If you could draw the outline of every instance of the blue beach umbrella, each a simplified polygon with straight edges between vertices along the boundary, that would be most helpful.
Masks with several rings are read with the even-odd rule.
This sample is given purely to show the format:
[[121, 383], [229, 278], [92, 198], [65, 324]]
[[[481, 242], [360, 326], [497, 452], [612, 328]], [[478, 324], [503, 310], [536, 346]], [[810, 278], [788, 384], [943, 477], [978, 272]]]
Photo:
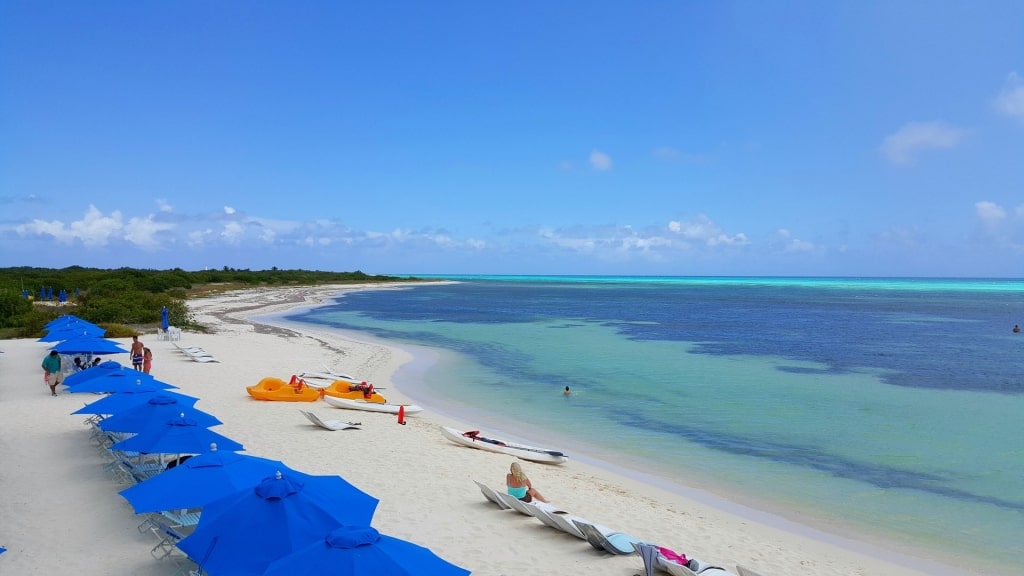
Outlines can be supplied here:
[[51, 329], [41, 338], [37, 340], [40, 342], [59, 342], [69, 340], [88, 338], [101, 338], [105, 335], [106, 330], [98, 326], [87, 324], [79, 324], [75, 323], [63, 327]]
[[113, 415], [99, 422], [99, 428], [104, 431], [111, 432], [129, 432], [140, 433], [152, 427], [157, 423], [163, 423], [177, 416], [195, 420], [198, 426], [205, 427], [216, 426], [223, 423], [213, 415], [190, 406], [179, 404], [175, 398], [168, 396], [157, 394], [145, 402], [132, 408]]
[[195, 420], [178, 416], [164, 421], [159, 421], [132, 437], [116, 443], [109, 448], [113, 451], [131, 451], [150, 454], [199, 454], [208, 450], [211, 444], [215, 444], [225, 450], [232, 451], [245, 449], [240, 443], [199, 425]]
[[168, 310], [166, 306], [164, 306], [161, 311], [162, 321], [162, 328], [165, 332], [169, 327], [168, 314]]
[[152, 398], [159, 395], [175, 398], [180, 406], [193, 407], [198, 398], [176, 393], [169, 390], [147, 390], [142, 392], [129, 391], [109, 394], [74, 411], [71, 415], [114, 415], [146, 403]]
[[87, 380], [112, 373], [128, 370], [119, 363], [111, 360], [112, 361], [105, 361], [96, 366], [68, 376], [64, 381], [65, 385], [71, 387], [84, 382]]
[[180, 509], [203, 508], [211, 502], [238, 493], [242, 490], [255, 488], [261, 481], [280, 472], [305, 483], [311, 476], [291, 469], [279, 461], [235, 452], [217, 450], [216, 446], [212, 451], [194, 456], [179, 465], [120, 492], [121, 496], [129, 502], [137, 514]]
[[50, 349], [62, 354], [88, 354], [97, 355], [123, 353], [129, 352], [122, 348], [115, 342], [101, 338], [91, 337], [82, 337], [61, 342]]
[[195, 531], [176, 545], [210, 575], [261, 576], [270, 563], [303, 548], [345, 524], [368, 525], [379, 501], [352, 486], [338, 476], [315, 476], [304, 482], [279, 473], [250, 488], [209, 503], [205, 506]]
[[89, 322], [71, 314], [67, 314], [54, 319], [46, 323], [44, 326], [46, 330], [62, 329], [69, 326], [81, 325], [97, 327], [96, 324]]
[[71, 322], [78, 322], [76, 321], [87, 322], [74, 315], [70, 314], [66, 314], [58, 317], [50, 321], [45, 324], [45, 328], [50, 329], [57, 327], [58, 325], [62, 325]]
[[290, 576], [296, 574], [307, 576], [468, 576], [470, 571], [450, 563], [434, 554], [431, 550], [404, 540], [381, 534], [371, 526], [343, 526], [332, 531], [301, 549], [270, 564], [262, 576]]
[[[74, 393], [81, 393], [86, 392], [95, 393], [143, 392], [178, 388], [176, 386], [160, 381], [151, 376], [132, 370], [125, 370], [117, 372], [110, 373], [89, 379], [83, 382], [79, 381], [72, 385], [68, 386], [68, 391]], [[85, 371], [93, 370], [96, 368], [90, 368]]]

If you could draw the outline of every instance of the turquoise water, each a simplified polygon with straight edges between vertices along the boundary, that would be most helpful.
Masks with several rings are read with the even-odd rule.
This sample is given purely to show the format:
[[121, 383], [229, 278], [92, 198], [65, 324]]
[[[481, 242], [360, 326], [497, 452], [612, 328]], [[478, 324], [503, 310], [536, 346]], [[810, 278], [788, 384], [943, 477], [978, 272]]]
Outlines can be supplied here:
[[[881, 535], [895, 547], [925, 549], [969, 563], [986, 562], [990, 573], [1011, 573], [1024, 557], [1024, 443], [1020, 422], [1024, 413], [1024, 335], [1011, 334], [1009, 327], [1024, 320], [1024, 282], [1010, 280], [460, 277], [458, 284], [350, 294], [333, 304], [288, 319], [362, 331], [391, 343], [423, 345], [445, 351], [432, 366], [398, 374], [402, 389], [442, 399], [451, 410], [487, 413], [496, 422], [525, 424], [585, 449], [588, 455], [728, 496], [763, 510], [796, 512], [799, 519], [826, 530]], [[567, 385], [575, 391], [568, 399], [559, 393]]]

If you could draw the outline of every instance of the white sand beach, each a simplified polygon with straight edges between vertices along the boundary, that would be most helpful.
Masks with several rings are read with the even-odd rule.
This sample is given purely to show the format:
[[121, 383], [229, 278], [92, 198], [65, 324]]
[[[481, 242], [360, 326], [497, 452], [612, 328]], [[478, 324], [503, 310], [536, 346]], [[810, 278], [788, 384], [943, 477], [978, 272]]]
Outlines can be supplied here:
[[[440, 435], [439, 425], [488, 429], [485, 422], [459, 423], [431, 412], [429, 400], [415, 399], [426, 410], [401, 427], [391, 415], [339, 410], [322, 403], [260, 402], [249, 397], [244, 388], [269, 375], [286, 379], [300, 371], [330, 368], [352, 374], [385, 389], [390, 402], [409, 401], [391, 381], [397, 369], [413, 358], [405, 351], [313, 329], [296, 331], [249, 323], [245, 318], [320, 303], [340, 291], [340, 287], [248, 290], [189, 302], [199, 322], [213, 329], [213, 334], [184, 333], [179, 344], [201, 346], [220, 362], [195, 363], [153, 332], [140, 337], [154, 352], [153, 375], [200, 399], [196, 406], [225, 422], [215, 430], [244, 444], [248, 453], [281, 460], [293, 468], [312, 474], [337, 474], [381, 500], [373, 525], [383, 533], [413, 541], [480, 576], [574, 574], [629, 576], [643, 572], [640, 556], [612, 556], [513, 511], [502, 511], [482, 498], [473, 479], [501, 489], [512, 457], [455, 446]], [[52, 398], [42, 380], [40, 364], [48, 345], [29, 340], [0, 340], [0, 423], [0, 545], [9, 549], [0, 558], [0, 575], [171, 575], [177, 566], [150, 557], [154, 535], [136, 530], [140, 520], [121, 497], [81, 416], [68, 415], [97, 396], [64, 393]], [[756, 519], [737, 506], [713, 506], [714, 499], [692, 498], [572, 459], [561, 467], [522, 462], [535, 486], [559, 507], [590, 520], [734, 571], [737, 564], [752, 567], [766, 576], [912, 576], [953, 573], [951, 569], [910, 559], [837, 538], [819, 537], [812, 531]], [[298, 410], [312, 410], [323, 417], [362, 422], [361, 430], [333, 431], [314, 427]], [[126, 354], [114, 358], [125, 364]]]

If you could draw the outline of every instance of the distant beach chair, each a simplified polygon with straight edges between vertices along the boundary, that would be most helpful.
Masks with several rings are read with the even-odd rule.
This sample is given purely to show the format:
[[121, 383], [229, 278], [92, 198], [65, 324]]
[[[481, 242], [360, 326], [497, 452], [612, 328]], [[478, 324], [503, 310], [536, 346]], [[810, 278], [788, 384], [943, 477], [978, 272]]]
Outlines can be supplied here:
[[173, 527], [158, 521], [152, 525], [151, 530], [154, 535], [158, 538], [158, 542], [151, 550], [151, 554], [155, 559], [160, 560], [166, 559], [175, 552], [177, 543], [186, 536]]
[[659, 569], [658, 561], [659, 551], [657, 547], [651, 544], [639, 542], [633, 545], [641, 557], [644, 564], [644, 576], [654, 576], [655, 571]]
[[534, 517], [547, 526], [561, 532], [565, 531], [562, 527], [551, 515], [557, 515], [566, 514], [568, 513], [548, 503], [540, 502], [524, 503], [524, 507]]
[[494, 503], [503, 510], [507, 510], [511, 507], [503, 502], [496, 491], [486, 485], [474, 480], [474, 482], [479, 488], [481, 492], [485, 497], [488, 500]]
[[360, 423], [355, 423], [338, 420], [323, 420], [314, 413], [300, 410], [305, 417], [311, 422], [316, 425], [323, 428], [334, 431], [352, 429], [359, 429]]
[[218, 360], [211, 354], [200, 347], [194, 346], [183, 346], [176, 344], [173, 345], [181, 352], [194, 361], [201, 362], [218, 362]]
[[502, 502], [508, 507], [526, 516], [533, 516], [525, 506], [525, 503], [511, 495], [506, 493], [496, 491], [495, 493]]
[[556, 512], [547, 512], [548, 518], [554, 522], [562, 531], [580, 539], [587, 540], [586, 536], [575, 523], [575, 520], [585, 521], [584, 519], [568, 513]]
[[167, 331], [163, 329], [158, 327], [157, 330], [157, 339], [158, 341], [165, 340], [169, 340], [169, 335]]
[[630, 555], [638, 553], [633, 544], [641, 541], [629, 535], [609, 529], [605, 527], [588, 523], [580, 520], [573, 521], [585, 536], [587, 540], [595, 549], [602, 550], [618, 555]]

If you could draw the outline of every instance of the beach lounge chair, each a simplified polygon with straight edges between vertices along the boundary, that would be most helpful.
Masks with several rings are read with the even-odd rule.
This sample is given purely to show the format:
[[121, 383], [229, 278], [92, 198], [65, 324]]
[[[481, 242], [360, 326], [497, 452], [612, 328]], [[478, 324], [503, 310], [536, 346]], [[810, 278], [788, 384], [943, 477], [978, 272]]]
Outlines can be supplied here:
[[550, 512], [546, 515], [563, 531], [580, 539], [587, 540], [586, 536], [576, 525], [574, 520], [587, 521], [579, 517], [568, 513], [558, 513]]
[[498, 497], [510, 508], [526, 516], [533, 516], [529, 510], [525, 507], [525, 503], [518, 499], [506, 493], [497, 492]]
[[644, 576], [654, 576], [655, 571], [659, 569], [658, 561], [659, 551], [655, 545], [639, 542], [634, 544], [634, 548], [638, 552], [642, 559], [644, 564]]
[[323, 428], [334, 431], [352, 429], [359, 429], [360, 423], [355, 423], [338, 420], [323, 420], [314, 413], [300, 410], [305, 417], [311, 422], [316, 425]]
[[633, 544], [640, 542], [640, 540], [620, 532], [614, 531], [606, 527], [592, 524], [578, 520], [573, 521], [586, 537], [587, 541], [596, 549], [603, 550], [616, 555], [629, 555], [638, 553]]
[[567, 513], [550, 504], [542, 502], [536, 502], [534, 503], [524, 503], [527, 510], [542, 523], [558, 531], [563, 531], [562, 527], [551, 517], [551, 514], [563, 514]]
[[151, 550], [151, 554], [155, 559], [162, 560], [167, 558], [177, 550], [176, 544], [186, 536], [173, 527], [158, 521], [151, 526], [152, 533], [158, 538], [158, 542]]
[[474, 480], [474, 481], [486, 499], [494, 503], [503, 510], [507, 510], [511, 507], [503, 502], [496, 491], [486, 485]]

